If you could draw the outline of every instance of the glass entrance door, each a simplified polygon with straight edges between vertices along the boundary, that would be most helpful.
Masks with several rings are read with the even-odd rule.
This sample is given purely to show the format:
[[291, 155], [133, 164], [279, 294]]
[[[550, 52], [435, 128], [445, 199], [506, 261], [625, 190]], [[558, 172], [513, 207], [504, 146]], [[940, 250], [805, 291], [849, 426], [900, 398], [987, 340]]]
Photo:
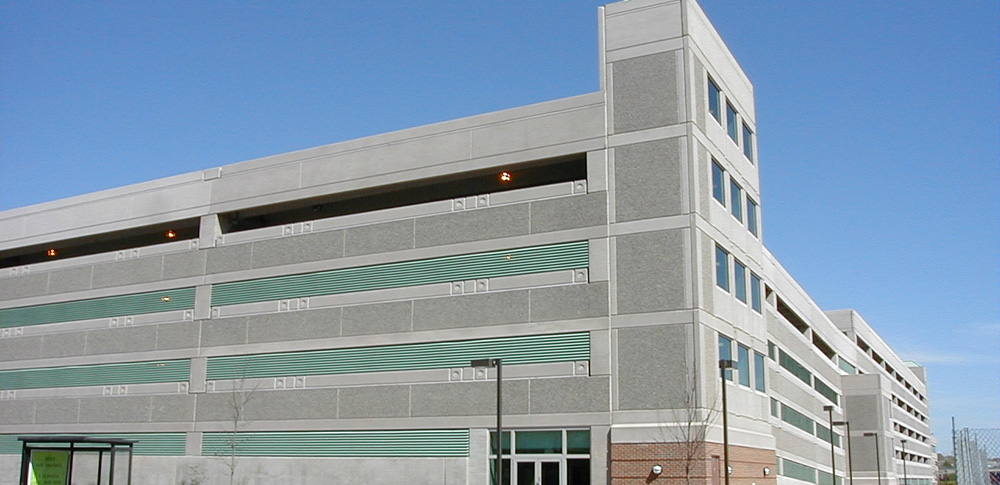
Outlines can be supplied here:
[[561, 485], [561, 478], [560, 461], [556, 460], [525, 460], [516, 462], [516, 474], [514, 478], [517, 485]]

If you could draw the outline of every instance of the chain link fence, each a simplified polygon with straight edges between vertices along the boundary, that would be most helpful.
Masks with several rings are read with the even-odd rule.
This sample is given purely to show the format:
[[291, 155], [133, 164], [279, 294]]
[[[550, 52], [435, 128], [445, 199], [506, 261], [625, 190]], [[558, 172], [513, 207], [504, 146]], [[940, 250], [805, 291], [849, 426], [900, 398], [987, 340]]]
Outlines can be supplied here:
[[957, 485], [1000, 485], [1000, 429], [976, 429], [964, 428], [959, 430], [953, 431], [955, 451]]

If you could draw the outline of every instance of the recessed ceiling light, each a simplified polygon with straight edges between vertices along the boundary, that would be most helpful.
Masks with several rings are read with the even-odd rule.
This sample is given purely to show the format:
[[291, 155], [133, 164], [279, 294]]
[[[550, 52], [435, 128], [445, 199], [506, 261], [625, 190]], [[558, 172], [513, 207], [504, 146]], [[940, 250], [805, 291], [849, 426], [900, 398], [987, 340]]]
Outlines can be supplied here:
[[46, 253], [48, 256], [53, 257], [57, 255], [57, 250], [55, 249], [48, 249]]
[[512, 174], [509, 172], [505, 171], [500, 173], [499, 177], [502, 182], [508, 182], [512, 180]]
[[176, 232], [172, 230], [168, 230], [165, 234], [167, 238], [174, 238], [177, 236]]

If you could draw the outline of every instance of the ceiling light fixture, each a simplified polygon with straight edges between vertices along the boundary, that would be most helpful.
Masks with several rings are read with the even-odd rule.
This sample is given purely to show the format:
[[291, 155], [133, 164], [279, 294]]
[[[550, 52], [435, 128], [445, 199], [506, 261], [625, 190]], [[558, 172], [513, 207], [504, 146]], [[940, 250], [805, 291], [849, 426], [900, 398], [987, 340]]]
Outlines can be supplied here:
[[178, 235], [177, 234], [175, 231], [171, 230], [167, 230], [165, 234], [167, 238], [174, 238]]
[[50, 257], [55, 257], [57, 254], [57, 250], [55, 249], [50, 249], [45, 253]]
[[508, 182], [512, 180], [512, 174], [509, 172], [505, 171], [500, 173], [499, 177], [502, 182]]

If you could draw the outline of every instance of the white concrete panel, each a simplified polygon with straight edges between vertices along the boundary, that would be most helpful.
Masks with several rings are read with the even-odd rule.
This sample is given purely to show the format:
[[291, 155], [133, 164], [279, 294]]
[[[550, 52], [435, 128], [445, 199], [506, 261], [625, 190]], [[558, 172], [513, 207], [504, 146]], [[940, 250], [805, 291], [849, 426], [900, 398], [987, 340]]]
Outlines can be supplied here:
[[681, 11], [680, 1], [672, 2], [664, 2], [660, 0], [632, 0], [634, 1], [613, 3], [605, 7], [606, 50], [610, 52], [614, 50], [682, 36]]

